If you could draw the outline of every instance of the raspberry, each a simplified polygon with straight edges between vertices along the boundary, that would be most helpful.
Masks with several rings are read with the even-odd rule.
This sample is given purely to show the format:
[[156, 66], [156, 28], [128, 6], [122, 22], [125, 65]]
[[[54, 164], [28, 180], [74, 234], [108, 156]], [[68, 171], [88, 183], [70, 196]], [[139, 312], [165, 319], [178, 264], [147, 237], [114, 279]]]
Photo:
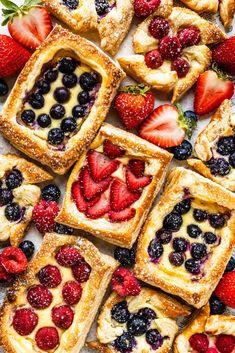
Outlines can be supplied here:
[[73, 321], [74, 315], [74, 314], [71, 308], [67, 305], [61, 305], [63, 306], [56, 307], [52, 309], [52, 320], [54, 324], [58, 327], [62, 329], [68, 329], [71, 325]]
[[177, 59], [173, 61], [171, 66], [171, 70], [176, 71], [179, 78], [183, 78], [184, 77], [188, 74], [190, 67], [190, 66], [187, 60], [183, 58], [177, 58]]
[[134, 296], [139, 294], [141, 289], [138, 281], [134, 276], [131, 271], [125, 268], [121, 267], [118, 268], [118, 269], [114, 271], [111, 284], [112, 284], [112, 289], [118, 293], [118, 295], [123, 296], [132, 295]]
[[86, 282], [89, 278], [91, 272], [91, 268], [88, 263], [87, 263], [84, 261], [79, 264], [80, 265], [75, 265], [72, 267], [72, 271], [74, 276], [76, 280], [80, 283]]
[[74, 247], [63, 245], [59, 250], [56, 255], [56, 259], [57, 261], [61, 266], [70, 267], [74, 265], [78, 265], [82, 259], [79, 250]]
[[41, 350], [48, 351], [53, 349], [58, 345], [59, 341], [59, 335], [57, 329], [53, 327], [43, 327], [37, 331], [35, 338], [37, 345]]
[[206, 352], [204, 353], [219, 353], [216, 348], [208, 348]]
[[78, 303], [81, 297], [82, 293], [82, 289], [81, 284], [75, 281], [69, 281], [65, 283], [62, 290], [62, 295], [66, 303], [70, 305], [74, 305]]
[[0, 255], [0, 283], [3, 282], [5, 282], [10, 283], [13, 279], [13, 277], [8, 273], [7, 272], [3, 266], [1, 260], [1, 253]]
[[54, 228], [55, 224], [55, 219], [59, 212], [59, 208], [57, 202], [53, 201], [48, 202], [44, 200], [42, 200], [36, 204], [33, 210], [32, 218], [38, 231], [43, 234], [47, 232], [52, 232]]
[[139, 17], [143, 17], [148, 16], [154, 12], [156, 10], [160, 3], [160, 0], [135, 0], [134, 3], [134, 7], [135, 15]]
[[25, 255], [22, 251], [21, 249], [14, 247], [7, 247], [2, 251], [1, 256], [1, 263], [7, 272], [13, 274], [17, 274], [21, 273], [26, 269], [27, 265], [27, 259]]
[[148, 67], [152, 69], [156, 69], [160, 67], [163, 63], [163, 59], [162, 59], [161, 55], [158, 50], [154, 50], [149, 52], [145, 55], [145, 62]]
[[27, 308], [23, 308], [21, 309], [17, 309], [15, 312], [13, 319], [13, 326], [17, 333], [23, 336], [25, 336], [31, 334], [38, 323], [38, 317], [36, 313], [31, 309]]
[[190, 27], [183, 29], [178, 32], [177, 37], [178, 37], [182, 47], [184, 48], [187, 47], [199, 44], [200, 40], [200, 31], [197, 27], [193, 26], [190, 26]]
[[231, 335], [228, 335], [222, 334], [218, 336], [215, 343], [216, 346], [219, 351], [219, 352], [224, 353], [229, 353], [233, 352], [233, 351], [235, 347], [235, 337]]
[[226, 305], [234, 309], [235, 309], [235, 271], [230, 272], [226, 273], [225, 273], [221, 280], [220, 281], [215, 291], [215, 295]]
[[38, 275], [40, 283], [46, 287], [49, 288], [55, 288], [61, 283], [62, 279], [61, 274], [59, 270], [56, 266], [48, 265], [47, 265], [40, 270]]
[[168, 34], [170, 30], [169, 22], [165, 19], [163, 17], [157, 16], [151, 20], [149, 27], [149, 31], [152, 36], [156, 39], [161, 39], [167, 35], [169, 35]]
[[51, 303], [53, 298], [51, 293], [48, 289], [41, 285], [37, 285], [32, 287], [28, 290], [27, 299], [31, 306], [37, 309], [44, 309], [48, 307]]
[[174, 60], [178, 57], [180, 56], [182, 47], [181, 46], [179, 39], [176, 37], [165, 36], [160, 42], [159, 47], [159, 51], [164, 59], [169, 60]]
[[195, 350], [201, 353], [206, 352], [209, 346], [209, 341], [207, 335], [202, 333], [197, 333], [193, 335], [192, 335], [189, 340], [190, 346]]

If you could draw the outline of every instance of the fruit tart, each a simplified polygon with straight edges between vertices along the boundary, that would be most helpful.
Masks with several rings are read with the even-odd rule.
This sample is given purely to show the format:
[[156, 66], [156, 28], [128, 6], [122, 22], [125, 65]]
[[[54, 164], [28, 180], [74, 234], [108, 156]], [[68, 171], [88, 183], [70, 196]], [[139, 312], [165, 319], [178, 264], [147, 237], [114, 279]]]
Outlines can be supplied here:
[[18, 246], [31, 220], [33, 208], [38, 201], [41, 195], [40, 188], [34, 184], [40, 183], [46, 181], [51, 180], [52, 176], [34, 164], [14, 154], [6, 154], [4, 155], [0, 155], [0, 230], [0, 242], [9, 241], [12, 246]]
[[123, 72], [104, 54], [93, 44], [85, 39], [75, 35], [59, 26], [56, 26], [52, 33], [34, 53], [21, 73], [10, 95], [0, 116], [0, 131], [13, 145], [31, 157], [49, 166], [58, 174], [64, 174], [94, 137], [105, 117], [117, 88], [124, 76]]
[[202, 18], [196, 13], [188, 9], [180, 7], [174, 7], [170, 13], [164, 11], [164, 8], [159, 7], [155, 13], [147, 18], [138, 26], [133, 38], [133, 46], [135, 54], [118, 58], [119, 63], [125, 71], [137, 80], [150, 85], [158, 91], [169, 92], [173, 91], [172, 102], [178, 101], [182, 95], [190, 89], [197, 80], [198, 76], [206, 70], [211, 61], [211, 53], [207, 45], [219, 42], [225, 39], [226, 35], [214, 24]]
[[138, 243], [136, 261], [134, 272], [138, 278], [161, 289], [179, 296], [190, 304], [198, 308], [206, 304], [222, 275], [232, 252], [235, 241], [234, 233], [235, 221], [234, 209], [235, 205], [235, 195], [222, 187], [192, 171], [182, 168], [175, 168], [171, 172], [164, 192], [159, 202], [154, 208], [146, 222]]
[[230, 107], [230, 100], [225, 100], [221, 105], [207, 126], [202, 130], [197, 139], [194, 148], [194, 153], [196, 158], [192, 158], [188, 160], [188, 164], [196, 169], [200, 173], [206, 177], [231, 190], [231, 191], [235, 191], [235, 137], [235, 116], [231, 114]]
[[179, 316], [186, 316], [190, 314], [188, 308], [169, 296], [158, 291], [143, 287], [139, 295], [134, 297], [128, 296], [124, 298], [119, 296], [113, 292], [104, 305], [98, 319], [97, 334], [97, 341], [89, 342], [88, 347], [104, 353], [112, 353], [142, 352], [146, 353], [155, 351], [159, 353], [166, 353], [170, 351], [175, 336], [178, 331], [178, 327], [175, 320]]
[[230, 353], [234, 352], [235, 348], [235, 316], [213, 315], [210, 316], [210, 309], [208, 304], [198, 312], [194, 318], [176, 339], [174, 346], [174, 353], [186, 353], [193, 352], [198, 353], [202, 352], [209, 353]]
[[70, 236], [46, 233], [39, 251], [29, 265], [27, 273], [18, 279], [7, 295], [1, 313], [1, 344], [6, 352], [12, 353], [35, 352], [79, 352], [83, 345], [87, 334], [93, 321], [112, 274], [117, 264], [111, 257], [104, 255], [89, 241], [80, 237]]
[[82, 0], [44, 0], [44, 3], [49, 11], [60, 20], [70, 27], [73, 30], [81, 32], [86, 32], [92, 30], [97, 30], [101, 41], [101, 47], [113, 55], [118, 51], [119, 47], [129, 31], [134, 13], [133, 0], [88, 0], [90, 1]]
[[99, 133], [86, 152], [80, 157], [71, 174], [68, 181], [62, 208], [56, 219], [57, 222], [87, 231], [100, 238], [114, 244], [127, 247], [131, 247], [137, 237], [141, 227], [144, 222], [152, 203], [162, 184], [169, 164], [172, 158], [171, 154], [151, 144], [132, 134], [114, 127], [108, 124], [104, 124]]

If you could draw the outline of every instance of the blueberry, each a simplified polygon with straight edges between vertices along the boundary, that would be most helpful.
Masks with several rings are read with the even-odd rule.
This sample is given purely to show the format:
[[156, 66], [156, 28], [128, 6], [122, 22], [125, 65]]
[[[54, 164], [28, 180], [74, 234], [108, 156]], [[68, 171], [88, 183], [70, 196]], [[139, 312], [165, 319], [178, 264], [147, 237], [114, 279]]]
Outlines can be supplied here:
[[57, 128], [54, 128], [50, 130], [48, 134], [48, 142], [53, 145], [58, 145], [62, 143], [64, 139], [64, 133], [61, 129]]
[[194, 259], [189, 259], [185, 261], [185, 267], [187, 271], [193, 274], [199, 274], [200, 272], [200, 262]]
[[163, 223], [163, 227], [166, 229], [174, 231], [178, 231], [180, 228], [183, 222], [181, 215], [176, 212], [173, 211], [164, 218]]
[[180, 160], [180, 161], [188, 159], [192, 154], [192, 146], [190, 142], [186, 140], [183, 140], [181, 144], [177, 146], [171, 148], [170, 150], [173, 154], [175, 159]]
[[146, 308], [141, 308], [138, 312], [137, 314], [138, 316], [146, 318], [149, 322], [149, 323], [153, 320], [157, 318], [157, 316], [154, 310], [148, 307], [144, 307]]
[[44, 76], [45, 80], [49, 82], [50, 83], [55, 82], [58, 77], [58, 71], [57, 69], [49, 68], [46, 72], [45, 70]]
[[41, 79], [36, 83], [37, 89], [38, 87], [38, 92], [41, 94], [45, 94], [49, 92], [50, 90], [50, 83], [43, 79]]
[[170, 263], [174, 266], [181, 266], [184, 262], [184, 255], [180, 252], [171, 252], [169, 255], [169, 259]]
[[137, 314], [135, 314], [131, 316], [127, 323], [127, 328], [130, 333], [135, 336], [140, 336], [146, 333], [147, 330], [149, 325], [149, 321], [144, 317]]
[[124, 323], [128, 321], [130, 317], [130, 313], [128, 309], [127, 302], [125, 301], [121, 301], [114, 305], [111, 310], [111, 318], [119, 323]]
[[235, 168], [235, 152], [233, 153], [229, 156], [229, 163], [233, 169], [234, 168]]
[[30, 259], [32, 257], [35, 250], [35, 246], [34, 245], [31, 241], [27, 240], [24, 241], [19, 244], [19, 248], [23, 251], [27, 259]]
[[75, 70], [77, 66], [78, 63], [77, 62], [75, 59], [68, 57], [64, 58], [62, 58], [59, 63], [58, 67], [59, 71], [65, 74], [72, 74]]
[[175, 237], [173, 241], [173, 247], [176, 252], [185, 252], [187, 250], [188, 246], [188, 242], [185, 238], [179, 237]]
[[235, 257], [231, 257], [227, 265], [225, 270], [226, 272], [230, 272], [234, 270], [235, 268]]
[[66, 118], [62, 120], [61, 124], [60, 128], [61, 126], [62, 131], [67, 132], [71, 132], [75, 131], [77, 127], [77, 123], [75, 119], [75, 118], [70, 117], [72, 118]]
[[35, 119], [35, 114], [33, 110], [27, 109], [29, 110], [24, 110], [21, 115], [21, 118], [24, 123], [28, 125], [29, 124], [33, 123]]
[[38, 116], [37, 121], [38, 125], [42, 128], [45, 128], [51, 125], [51, 119], [49, 115], [47, 114], [42, 114]]
[[90, 99], [90, 97], [89, 92], [85, 91], [81, 91], [78, 95], [78, 101], [80, 105], [84, 105], [88, 103], [89, 103]]
[[235, 151], [235, 142], [233, 136], [227, 136], [225, 137], [221, 137], [217, 143], [217, 152], [222, 155], [225, 156], [229, 155], [230, 154]]
[[191, 201], [193, 201], [189, 198], [185, 199], [180, 202], [174, 207], [174, 211], [175, 211], [181, 215], [183, 215], [189, 212], [189, 211], [191, 207]]
[[6, 217], [8, 221], [13, 222], [19, 220], [21, 215], [21, 210], [19, 205], [15, 203], [11, 203], [7, 205], [5, 209], [5, 217]]
[[193, 214], [194, 219], [199, 222], [203, 222], [203, 221], [207, 220], [208, 216], [207, 212], [203, 210], [199, 209], [194, 209]]
[[98, 82], [97, 77], [95, 75], [88, 72], [84, 72], [80, 77], [79, 81], [80, 85], [83, 90], [88, 91], [92, 90]]
[[205, 244], [197, 243], [193, 243], [192, 246], [191, 250], [191, 254], [192, 258], [194, 258], [196, 260], [200, 260], [206, 256], [207, 254], [207, 246]]
[[6, 185], [9, 190], [10, 190], [14, 189], [18, 187], [22, 184], [23, 180], [22, 174], [18, 169], [14, 169], [7, 175], [6, 180]]
[[122, 353], [127, 353], [131, 352], [131, 351], [136, 344], [136, 341], [134, 337], [128, 332], [124, 332], [121, 336], [117, 337], [114, 341], [113, 344], [116, 350], [117, 350]]
[[162, 346], [163, 342], [163, 338], [157, 329], [151, 329], [146, 332], [146, 340], [149, 345], [153, 346], [154, 350], [156, 350]]
[[209, 222], [210, 224], [213, 228], [218, 229], [223, 228], [223, 227], [225, 224], [225, 218], [223, 214], [221, 214], [217, 213], [219, 214], [210, 214], [209, 217]]
[[64, 5], [70, 10], [76, 10], [79, 4], [79, 0], [62, 0]]
[[73, 108], [72, 113], [73, 117], [76, 118], [80, 118], [85, 116], [86, 114], [86, 110], [88, 109], [84, 106], [77, 105]]
[[198, 121], [198, 117], [195, 113], [194, 111], [189, 110], [184, 112], [184, 116], [188, 119], [192, 119], [191, 120], [196, 122]]
[[13, 195], [11, 190], [8, 190], [4, 188], [2, 189], [0, 189], [0, 207], [6, 205], [11, 202], [12, 202], [13, 198]]
[[148, 251], [149, 255], [153, 260], [157, 259], [161, 257], [164, 251], [163, 245], [155, 239], [151, 241], [148, 247]]
[[172, 232], [168, 230], [162, 229], [161, 229], [156, 232], [156, 237], [159, 241], [159, 242], [163, 244], [167, 244], [171, 241], [172, 237]]
[[9, 89], [7, 84], [4, 79], [0, 78], [0, 96], [4, 96], [8, 94]]
[[224, 313], [226, 309], [226, 308], [225, 304], [222, 303], [220, 299], [214, 296], [210, 298], [210, 314], [213, 315], [220, 315]]
[[55, 229], [54, 229], [56, 233], [60, 234], [71, 235], [74, 233], [74, 229], [72, 227], [68, 227], [68, 226], [62, 224], [56, 223], [55, 225]]
[[36, 92], [32, 94], [29, 99], [29, 104], [35, 109], [39, 109], [43, 108], [44, 104], [45, 100], [44, 102], [44, 97], [39, 93]]
[[42, 199], [48, 201], [59, 201], [61, 194], [61, 192], [57, 185], [51, 184], [50, 184], [46, 186], [42, 189]]
[[108, 12], [109, 8], [109, 5], [108, 0], [95, 0], [95, 5], [97, 14], [100, 16], [104, 15]]
[[198, 226], [194, 224], [191, 224], [187, 226], [187, 231], [188, 235], [192, 238], [198, 238], [202, 233], [202, 231], [199, 226]]
[[77, 76], [74, 74], [64, 74], [62, 81], [65, 87], [70, 88], [71, 88], [75, 87], [78, 81]]
[[64, 87], [60, 87], [56, 88], [54, 92], [54, 96], [55, 100], [59, 103], [63, 103], [67, 102], [70, 98], [70, 92], [68, 88]]
[[60, 104], [56, 104], [52, 106], [50, 110], [50, 116], [54, 119], [62, 119], [64, 117], [65, 113], [65, 108]]
[[217, 176], [217, 175], [222, 176], [224, 176], [230, 173], [231, 168], [229, 164], [224, 158], [220, 158], [216, 159], [212, 158], [210, 161], [206, 162], [206, 165], [210, 168], [211, 174]]
[[217, 237], [214, 233], [210, 232], [205, 232], [204, 235], [205, 242], [208, 244], [213, 244], [217, 241]]
[[131, 249], [124, 248], [120, 247], [116, 247], [114, 251], [114, 258], [118, 261], [119, 261], [122, 266], [125, 267], [129, 267], [134, 265], [135, 261], [135, 252], [133, 248]]

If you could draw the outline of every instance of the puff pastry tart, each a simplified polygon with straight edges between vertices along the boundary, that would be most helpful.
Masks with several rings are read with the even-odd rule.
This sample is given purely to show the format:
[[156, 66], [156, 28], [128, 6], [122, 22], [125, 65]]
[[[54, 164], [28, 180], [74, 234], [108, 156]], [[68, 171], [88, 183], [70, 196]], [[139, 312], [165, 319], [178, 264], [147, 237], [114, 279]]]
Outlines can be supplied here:
[[131, 24], [134, 13], [133, 0], [73, 0], [75, 1], [67, 0], [44, 0], [45, 5], [52, 14], [65, 23], [71, 28], [76, 31], [85, 32], [96, 29], [99, 34], [101, 42], [101, 47], [113, 55], [118, 51], [119, 47], [130, 29]]
[[123, 131], [108, 124], [104, 124], [96, 138], [85, 153], [80, 157], [69, 178], [62, 208], [57, 218], [57, 222], [85, 230], [104, 240], [114, 244], [131, 247], [136, 239], [153, 201], [163, 182], [166, 171], [171, 159], [172, 155], [130, 133]]
[[0, 155], [0, 242], [9, 241], [12, 246], [17, 246], [20, 242], [31, 220], [33, 207], [38, 201], [41, 195], [40, 188], [34, 184], [35, 184], [53, 179], [50, 175], [42, 169], [30, 162], [13, 154], [7, 154], [5, 155]]
[[49, 166], [58, 174], [64, 174], [94, 137], [105, 117], [117, 88], [124, 76], [123, 72], [104, 54], [93, 44], [85, 39], [71, 33], [57, 25], [52, 33], [32, 56], [21, 73], [10, 95], [0, 116], [0, 130], [7, 139], [16, 147], [31, 157]]
[[229, 189], [235, 192], [235, 141], [234, 137], [235, 127], [235, 116], [230, 113], [230, 100], [225, 100], [221, 105], [209, 123], [199, 135], [194, 146], [194, 153], [196, 158], [192, 158], [188, 160], [188, 164], [196, 169], [200, 173], [206, 177], [211, 179], [216, 182]]
[[171, 293], [179, 296], [190, 304], [198, 308], [202, 307], [207, 301], [222, 275], [235, 243], [234, 231], [235, 223], [235, 217], [233, 209], [235, 208], [235, 196], [229, 191], [194, 172], [181, 168], [175, 168], [170, 174], [166, 188], [159, 202], [152, 211], [146, 222], [138, 243], [135, 273], [138, 278]]
[[234, 352], [235, 346], [235, 316], [214, 315], [210, 316], [210, 309], [208, 304], [198, 312], [194, 318], [189, 324], [176, 339], [174, 346], [174, 353], [188, 353], [193, 352], [197, 353], [201, 352], [222, 353], [230, 353]]
[[178, 331], [178, 327], [176, 323], [177, 316], [186, 316], [190, 314], [188, 308], [169, 296], [160, 292], [147, 288], [142, 288], [140, 293], [137, 297], [129, 296], [124, 298], [119, 296], [113, 292], [104, 305], [98, 319], [97, 334], [97, 341], [89, 342], [88, 347], [99, 351], [103, 353], [111, 353], [144, 352], [146, 353], [155, 351], [159, 353], [166, 353], [170, 351], [175, 336]]
[[111, 257], [101, 254], [95, 246], [87, 240], [80, 237], [68, 236], [51, 233], [46, 235], [39, 251], [35, 257], [30, 263], [27, 273], [17, 281], [7, 295], [1, 314], [1, 344], [8, 353], [43, 352], [47, 351], [59, 353], [66, 352], [79, 352], [83, 345], [87, 334], [92, 323], [113, 272], [117, 264]]
[[186, 92], [190, 89], [197, 80], [198, 76], [206, 70], [211, 61], [211, 53], [207, 45], [219, 42], [225, 39], [226, 35], [214, 24], [202, 18], [197, 14], [189, 9], [178, 7], [174, 7], [170, 13], [165, 12], [163, 8], [159, 7], [157, 11], [146, 19], [138, 26], [133, 38], [133, 46], [135, 54], [118, 58], [120, 64], [124, 70], [138, 81], [143, 82], [150, 85], [158, 91], [169, 92], [173, 91], [172, 102], [178, 101], [182, 96]]

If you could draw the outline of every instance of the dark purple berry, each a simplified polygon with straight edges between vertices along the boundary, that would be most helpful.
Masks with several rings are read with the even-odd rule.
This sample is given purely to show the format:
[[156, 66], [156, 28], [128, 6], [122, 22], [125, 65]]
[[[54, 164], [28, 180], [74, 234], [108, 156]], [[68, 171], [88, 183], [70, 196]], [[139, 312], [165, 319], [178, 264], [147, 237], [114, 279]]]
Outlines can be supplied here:
[[22, 184], [23, 180], [23, 178], [22, 174], [18, 169], [14, 169], [7, 175], [6, 179], [5, 183], [6, 182], [7, 189], [11, 190], [16, 188], [18, 187]]
[[7, 205], [5, 209], [5, 217], [6, 217], [8, 221], [13, 222], [18, 221], [20, 219], [21, 215], [21, 210], [20, 206], [16, 203], [11, 203]]
[[63, 105], [59, 104], [56, 104], [52, 106], [50, 110], [50, 116], [54, 119], [62, 119], [64, 117], [65, 113], [65, 107], [64, 109]]
[[44, 102], [44, 97], [39, 93], [35, 92], [34, 94], [33, 92], [29, 99], [29, 104], [35, 109], [39, 109], [43, 108], [44, 104], [45, 100]]
[[0, 189], [0, 207], [3, 206], [7, 205], [8, 203], [12, 202], [13, 198], [13, 194], [12, 191], [4, 188], [2, 189]]
[[221, 137], [217, 143], [217, 152], [222, 155], [225, 156], [229, 155], [234, 152], [235, 152], [235, 144], [234, 137], [232, 136], [224, 136], [226, 137]]
[[54, 92], [54, 96], [55, 100], [59, 103], [63, 103], [67, 102], [70, 98], [70, 92], [68, 88], [64, 87], [60, 87], [56, 88]]
[[130, 317], [130, 313], [128, 309], [127, 302], [125, 301], [121, 301], [114, 305], [111, 310], [111, 318], [119, 323], [124, 323], [128, 321]]
[[42, 128], [45, 128], [51, 125], [51, 119], [48, 114], [42, 114], [38, 116], [37, 121], [38, 125]]
[[60, 60], [58, 67], [59, 71], [65, 74], [72, 74], [75, 70], [78, 64], [78, 62], [74, 59], [69, 57], [65, 57]]
[[189, 259], [185, 261], [185, 267], [187, 271], [193, 274], [199, 274], [200, 272], [200, 262], [194, 259]]
[[37, 81], [36, 85], [38, 89], [37, 91], [41, 94], [45, 94], [49, 92], [50, 90], [50, 83], [47, 81], [43, 79], [39, 79], [41, 80]]
[[183, 221], [181, 215], [176, 212], [171, 212], [164, 218], [163, 223], [163, 227], [166, 229], [174, 231], [178, 231], [182, 225]]
[[88, 72], [84, 72], [80, 77], [79, 81], [80, 85], [83, 90], [88, 91], [92, 90], [98, 82], [97, 77], [97, 76]]
[[191, 249], [191, 256], [196, 260], [200, 260], [206, 256], [207, 254], [207, 246], [205, 244], [197, 243], [193, 243]]
[[44, 76], [45, 80], [49, 82], [50, 83], [54, 82], [54, 80], [55, 82], [58, 76], [58, 71], [57, 69], [49, 68], [44, 74]]
[[21, 115], [21, 118], [24, 123], [28, 125], [34, 122], [36, 116], [35, 115], [34, 111], [29, 109], [30, 110], [24, 110]]
[[194, 224], [191, 224], [187, 226], [187, 231], [188, 235], [192, 238], [198, 238], [202, 233], [202, 231], [199, 226], [198, 226]]
[[67, 88], [71, 88], [75, 87], [78, 81], [78, 79], [76, 75], [74, 74], [65, 74], [63, 77], [62, 81], [65, 87]]
[[176, 252], [185, 252], [187, 250], [188, 246], [188, 241], [184, 238], [180, 237], [176, 237], [175, 239], [174, 237], [173, 243], [173, 247]]
[[148, 319], [142, 316], [137, 315], [139, 314], [135, 314], [131, 316], [127, 323], [127, 328], [130, 333], [135, 336], [140, 336], [146, 333], [147, 329], [148, 329], [149, 323]]
[[184, 254], [179, 252], [171, 252], [169, 255], [169, 259], [170, 263], [174, 266], [181, 266], [184, 262]]
[[9, 90], [8, 86], [5, 80], [1, 78], [0, 79], [0, 95], [1, 97], [7, 95]]
[[180, 202], [174, 207], [174, 211], [175, 211], [181, 215], [183, 215], [189, 212], [190, 208], [191, 208], [191, 204], [192, 200], [190, 198], [186, 198], [188, 199], [185, 199]]
[[114, 257], [116, 260], [120, 262], [120, 264], [124, 267], [130, 267], [134, 265], [135, 261], [135, 252], [133, 248], [129, 249], [120, 247], [116, 247], [116, 248], [114, 251]]
[[234, 270], [235, 268], [235, 257], [231, 257], [226, 267], [225, 272], [230, 272]]
[[77, 105], [73, 108], [72, 113], [72, 114], [75, 119], [84, 117], [86, 114], [87, 108], [85, 106]]
[[60, 191], [59, 187], [53, 184], [50, 184], [46, 186], [42, 189], [42, 199], [46, 201], [59, 201], [61, 195], [61, 191]]
[[205, 232], [204, 235], [205, 242], [208, 244], [213, 244], [217, 241], [217, 237], [214, 233], [210, 232]]
[[58, 145], [62, 143], [64, 139], [64, 133], [61, 129], [57, 128], [54, 128], [50, 130], [48, 134], [48, 142], [53, 145]]
[[81, 91], [78, 95], [78, 101], [80, 105], [84, 105], [90, 102], [90, 97], [89, 92], [85, 91]]
[[159, 259], [162, 255], [164, 251], [163, 245], [155, 239], [151, 241], [148, 247], [148, 251], [149, 255], [153, 261], [154, 260]]
[[212, 298], [211, 296], [210, 303], [210, 314], [213, 315], [220, 315], [224, 313], [226, 309], [226, 308], [225, 304], [222, 303], [220, 299], [214, 296]]
[[225, 218], [223, 214], [210, 214], [209, 217], [209, 222], [212, 227], [216, 229], [224, 228], [222, 227], [224, 226], [226, 221], [225, 222]]
[[146, 318], [149, 322], [149, 323], [153, 320], [157, 318], [156, 312], [152, 309], [148, 307], [144, 307], [146, 308], [141, 308], [138, 312], [137, 314], [138, 316]]
[[34, 245], [31, 241], [27, 240], [24, 241], [19, 244], [19, 248], [23, 251], [27, 259], [30, 259], [33, 255], [35, 250], [35, 246]]
[[199, 222], [203, 222], [203, 221], [207, 220], [208, 216], [207, 212], [203, 210], [199, 209], [194, 209], [193, 214], [194, 219]]
[[64, 133], [69, 133], [75, 131], [77, 128], [77, 123], [75, 119], [75, 118], [70, 117], [72, 118], [66, 118], [62, 120], [61, 124], [60, 128], [61, 126], [62, 131], [66, 132]]
[[164, 340], [163, 338], [157, 329], [151, 329], [146, 332], [146, 340], [148, 344], [152, 346], [154, 350], [156, 350], [162, 346]]
[[136, 341], [132, 334], [128, 332], [124, 332], [121, 336], [117, 337], [114, 341], [113, 344], [116, 350], [122, 353], [127, 353], [131, 352], [135, 345], [136, 345]]
[[167, 244], [171, 241], [172, 237], [172, 232], [168, 230], [166, 230], [162, 228], [163, 229], [161, 229], [156, 232], [156, 236], [157, 240], [158, 240], [163, 244]]
[[56, 233], [60, 234], [71, 235], [74, 233], [74, 229], [72, 227], [68, 227], [68, 226], [62, 224], [56, 223], [55, 225], [55, 229], [54, 229]]

